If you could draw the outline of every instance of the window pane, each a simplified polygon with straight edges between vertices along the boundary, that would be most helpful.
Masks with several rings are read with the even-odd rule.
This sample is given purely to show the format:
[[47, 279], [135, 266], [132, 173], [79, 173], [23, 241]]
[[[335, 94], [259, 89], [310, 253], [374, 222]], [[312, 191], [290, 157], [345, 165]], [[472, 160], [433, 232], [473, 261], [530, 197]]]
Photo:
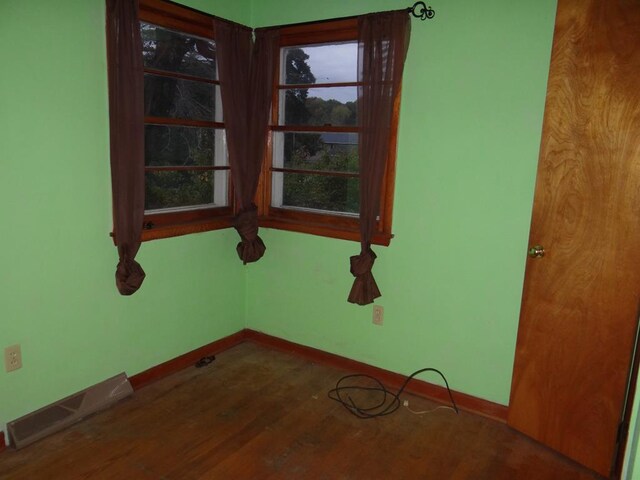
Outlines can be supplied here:
[[335, 133], [331, 132], [313, 133], [285, 132], [279, 134], [284, 136], [283, 160], [282, 165], [286, 168], [347, 172], [358, 172], [358, 133]]
[[280, 91], [281, 99], [281, 125], [317, 125], [356, 126], [357, 94], [357, 87], [326, 87], [328, 88], [290, 89]]
[[357, 59], [358, 49], [356, 41], [350, 43], [317, 45], [311, 46], [299, 46], [282, 49], [283, 69], [285, 84], [303, 84], [324, 83], [355, 82], [357, 78]]
[[214, 185], [224, 185], [228, 176], [228, 171], [163, 171], [159, 172], [146, 172], [145, 210], [151, 210], [204, 205], [214, 206], [222, 206], [218, 201], [216, 205], [214, 194]]
[[145, 74], [145, 115], [150, 116], [166, 117], [187, 119], [215, 121], [216, 97], [216, 86], [208, 83], [184, 80], [148, 74]]
[[145, 166], [189, 166], [193, 165], [204, 166], [214, 166], [227, 165], [227, 159], [224, 142], [224, 130], [208, 128], [156, 125], [145, 125]]
[[319, 175], [311, 175], [275, 172], [273, 180], [273, 187], [275, 191], [280, 185], [282, 189], [282, 205], [273, 205], [285, 208], [292, 207], [343, 213], [359, 213], [359, 178], [335, 177]]
[[185, 35], [150, 24], [141, 23], [141, 32], [143, 48], [143, 61], [145, 67], [196, 76], [212, 80], [216, 79], [215, 45], [213, 41]]

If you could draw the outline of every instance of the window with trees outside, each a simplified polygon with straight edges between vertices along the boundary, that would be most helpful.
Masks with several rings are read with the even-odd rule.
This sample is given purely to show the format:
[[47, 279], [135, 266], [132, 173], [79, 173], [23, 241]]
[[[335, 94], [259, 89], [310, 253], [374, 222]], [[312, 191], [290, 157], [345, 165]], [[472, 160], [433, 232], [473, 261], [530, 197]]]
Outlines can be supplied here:
[[143, 239], [164, 237], [230, 226], [230, 216], [232, 212], [229, 173], [220, 89], [217, 76], [214, 34], [211, 19], [197, 12], [171, 4], [154, 0], [143, 0], [140, 9], [140, 26], [144, 74], [145, 140], [145, 218]]
[[[280, 56], [273, 97], [270, 158], [264, 168], [264, 226], [355, 240], [359, 240], [359, 179], [357, 99], [358, 95], [358, 58], [357, 21], [351, 19], [286, 27], [281, 30]], [[391, 202], [393, 194], [393, 167], [395, 163], [395, 138], [390, 149], [375, 243], [387, 245], [391, 237]], [[397, 108], [393, 127], [397, 128]]]
[[[359, 124], [357, 112], [358, 82], [358, 26], [356, 18], [279, 27], [280, 59], [275, 70], [270, 137], [256, 200], [260, 226], [359, 241], [359, 165], [358, 150]], [[145, 144], [145, 214], [142, 240], [147, 240], [231, 227], [235, 210], [216, 60], [215, 32], [211, 16], [178, 4], [161, 0], [140, 0], [139, 16], [144, 70]], [[392, 205], [395, 174], [396, 136], [399, 104], [396, 98], [390, 143], [378, 217], [373, 243], [387, 246], [391, 238]]]

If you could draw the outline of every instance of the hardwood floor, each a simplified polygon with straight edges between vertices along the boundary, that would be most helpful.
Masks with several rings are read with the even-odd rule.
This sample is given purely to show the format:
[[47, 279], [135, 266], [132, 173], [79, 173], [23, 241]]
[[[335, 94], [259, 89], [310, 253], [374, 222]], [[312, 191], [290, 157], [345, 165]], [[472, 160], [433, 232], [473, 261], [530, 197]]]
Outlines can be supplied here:
[[[19, 451], [7, 450], [0, 456], [0, 479], [226, 479], [311, 479], [388, 479], [481, 480], [548, 479], [569, 480], [596, 479], [600, 477], [526, 438], [501, 423], [471, 414], [440, 409], [426, 415], [415, 415], [402, 407], [393, 415], [371, 420], [359, 420], [327, 397], [327, 392], [345, 372], [251, 343], [244, 343], [220, 354], [212, 364], [201, 369], [190, 368], [136, 391], [135, 396], [62, 432]], [[412, 410], [428, 410], [438, 405], [407, 394]]]

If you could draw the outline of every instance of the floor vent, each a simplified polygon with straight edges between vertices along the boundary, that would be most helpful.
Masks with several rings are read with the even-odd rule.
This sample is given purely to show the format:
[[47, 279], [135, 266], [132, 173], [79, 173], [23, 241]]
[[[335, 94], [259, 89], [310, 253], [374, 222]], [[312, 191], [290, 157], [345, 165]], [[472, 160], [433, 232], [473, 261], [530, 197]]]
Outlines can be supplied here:
[[14, 447], [19, 449], [53, 433], [57, 432], [74, 423], [96, 412], [107, 408], [118, 401], [134, 393], [125, 372], [29, 414], [8, 423], [7, 428], [10, 442]]

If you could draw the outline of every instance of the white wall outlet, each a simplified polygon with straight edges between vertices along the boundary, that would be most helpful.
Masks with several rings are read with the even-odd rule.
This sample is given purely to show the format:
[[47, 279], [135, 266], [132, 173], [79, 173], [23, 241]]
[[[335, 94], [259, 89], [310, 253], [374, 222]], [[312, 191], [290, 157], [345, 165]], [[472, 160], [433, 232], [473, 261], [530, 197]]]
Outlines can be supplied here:
[[373, 314], [372, 323], [376, 325], [383, 325], [384, 315], [384, 309], [382, 306], [378, 305], [374, 305], [373, 308]]
[[10, 372], [22, 368], [22, 363], [21, 350], [20, 345], [15, 345], [4, 348], [4, 355], [5, 371]]

